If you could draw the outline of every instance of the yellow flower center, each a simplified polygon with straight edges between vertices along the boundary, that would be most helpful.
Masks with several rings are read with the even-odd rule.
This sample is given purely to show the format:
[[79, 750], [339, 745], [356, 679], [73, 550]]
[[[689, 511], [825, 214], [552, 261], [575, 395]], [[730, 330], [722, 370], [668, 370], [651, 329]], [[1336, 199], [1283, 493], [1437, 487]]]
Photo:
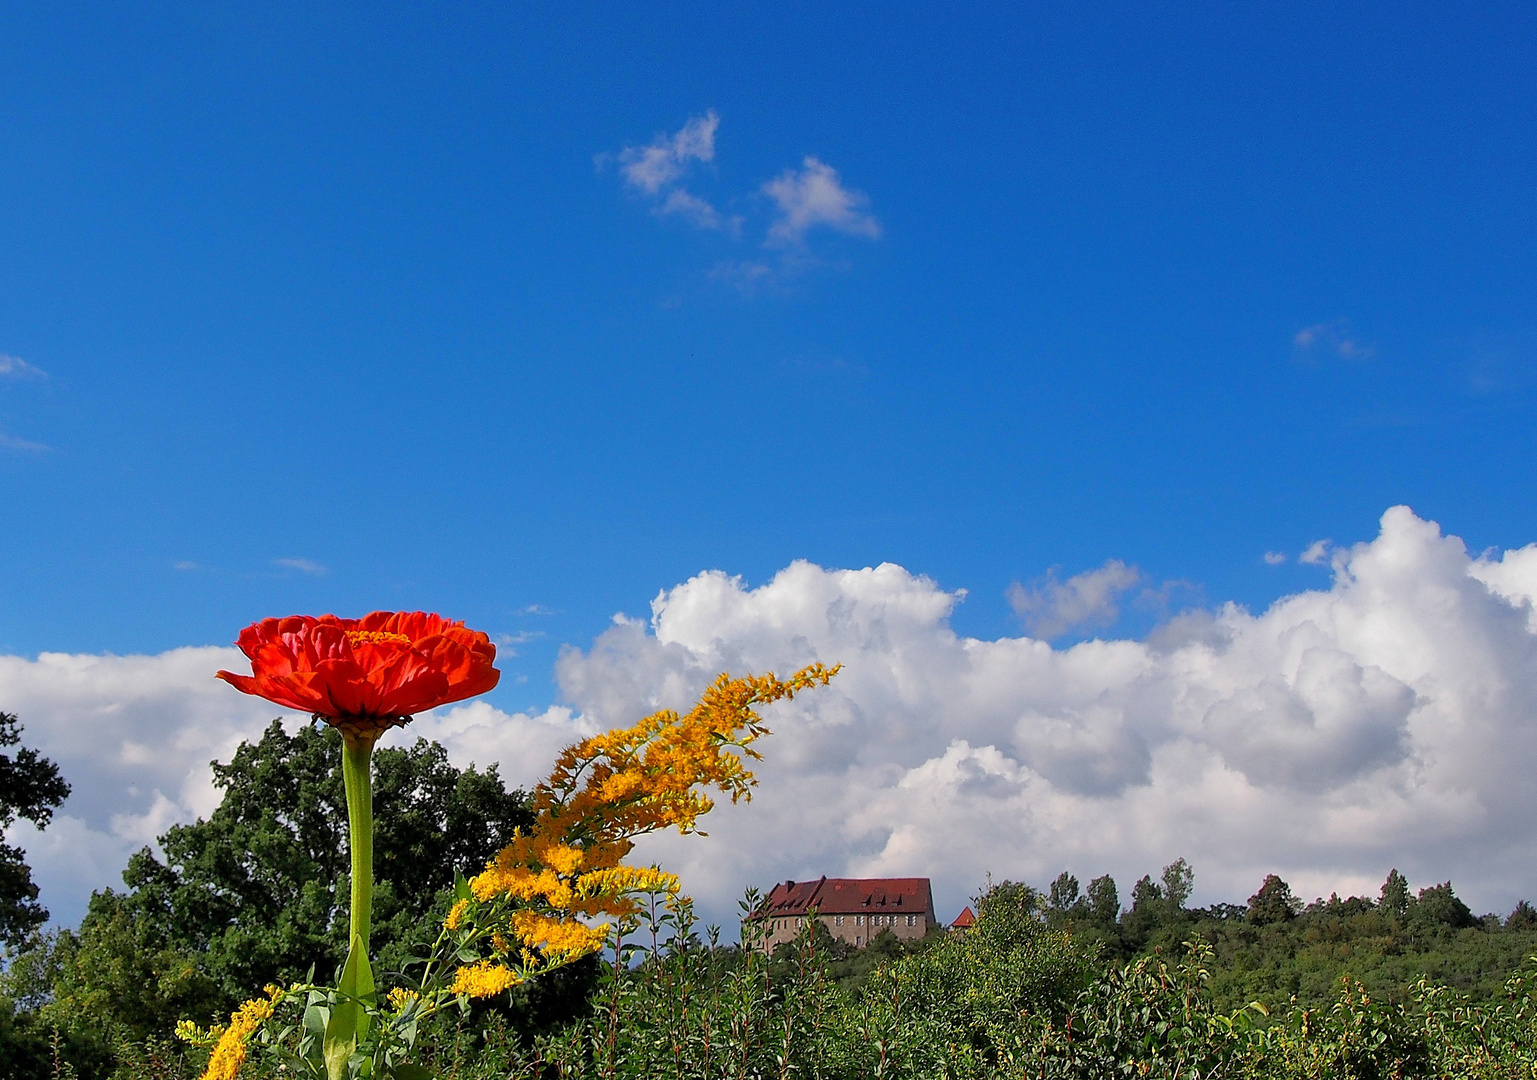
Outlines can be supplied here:
[[380, 631], [347, 631], [345, 636], [350, 646], [355, 646], [361, 644], [398, 644], [411, 645], [412, 639], [408, 636], [403, 634]]

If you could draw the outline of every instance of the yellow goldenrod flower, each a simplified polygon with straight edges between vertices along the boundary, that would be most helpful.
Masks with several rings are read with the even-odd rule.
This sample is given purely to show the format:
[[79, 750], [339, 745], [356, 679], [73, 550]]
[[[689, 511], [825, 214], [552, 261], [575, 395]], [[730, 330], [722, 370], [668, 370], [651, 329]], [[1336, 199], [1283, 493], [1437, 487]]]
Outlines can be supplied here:
[[221, 1036], [211, 1055], [202, 1080], [234, 1080], [247, 1056], [246, 1045], [250, 1037], [273, 1013], [282, 991], [274, 986], [268, 986], [266, 999], [255, 999], [245, 1002], [232, 1014], [230, 1023]]
[[542, 952], [546, 961], [564, 963], [597, 951], [603, 946], [607, 936], [608, 925], [589, 926], [575, 921], [551, 918], [529, 909], [513, 913], [511, 917], [512, 926], [519, 939]]
[[548, 844], [539, 853], [540, 861], [558, 874], [571, 874], [581, 867], [585, 854], [582, 849], [563, 844]]
[[619, 896], [631, 892], [650, 893], [657, 892], [676, 893], [681, 885], [676, 876], [654, 867], [645, 868], [625, 866], [619, 866], [587, 873], [581, 876], [576, 883], [576, 889], [582, 896]]
[[[601, 950], [610, 938], [610, 924], [598, 920], [607, 915], [631, 927], [644, 898], [661, 899], [673, 911], [689, 910], [676, 877], [655, 867], [625, 866], [639, 836], [666, 828], [695, 833], [699, 817], [712, 809], [711, 789], [736, 801], [749, 798], [756, 778], [743, 762], [760, 758], [751, 745], [769, 731], [755, 709], [829, 682], [840, 669], [815, 663], [783, 681], [772, 674], [734, 678], [722, 673], [687, 714], [661, 710], [632, 725], [582, 740], [561, 752], [548, 779], [534, 789], [532, 828], [515, 831], [511, 841], [468, 883], [473, 898], [458, 898], [443, 920], [455, 954], [467, 946], [489, 944], [491, 957], [455, 969], [451, 993], [474, 998], [493, 997], [538, 974]], [[249, 1040], [273, 1014], [285, 991], [269, 985], [266, 997], [241, 1004], [223, 1032], [203, 1032], [188, 1021], [177, 1025], [177, 1036], [205, 1045], [218, 1038], [202, 1080], [234, 1080], [246, 1059]], [[386, 998], [397, 1019], [419, 999], [414, 991], [395, 987]]]
[[475, 964], [458, 968], [451, 992], [477, 998], [494, 996], [518, 984], [521, 980], [515, 972], [505, 966], [488, 961], [480, 961]]
[[749, 797], [754, 778], [741, 759], [758, 756], [750, 744], [768, 732], [753, 707], [791, 698], [800, 690], [827, 683], [840, 669], [815, 664], [782, 681], [771, 675], [736, 678], [722, 674], [686, 716], [667, 709], [642, 719], [636, 725], [593, 736], [563, 750], [549, 778], [534, 790], [535, 825], [527, 834], [520, 831], [471, 883], [477, 898], [484, 902], [502, 894], [567, 910], [579, 899], [562, 889], [579, 870], [594, 871], [616, 868], [632, 848], [634, 837], [669, 826], [688, 833], [714, 803], [696, 788], [713, 787], [735, 800]]
[[[722, 673], [687, 715], [664, 709], [629, 727], [595, 735], [563, 750], [549, 778], [534, 790], [534, 826], [519, 832], [469, 883], [476, 901], [489, 906], [473, 915], [478, 927], [490, 932], [494, 956], [522, 955], [521, 978], [602, 949], [609, 925], [590, 921], [597, 917], [633, 918], [640, 910], [640, 895], [662, 893], [670, 900], [678, 896], [678, 879], [658, 869], [623, 866], [639, 835], [671, 827], [685, 833], [696, 831], [698, 818], [714, 806], [702, 789], [713, 788], [735, 801], [750, 797], [755, 778], [742, 762], [760, 757], [750, 745], [769, 731], [754, 708], [828, 682], [840, 669], [814, 664], [781, 681], [772, 674], [734, 679]], [[460, 970], [455, 983], [491, 994], [501, 991], [515, 975], [498, 964], [485, 963]], [[470, 917], [468, 900], [456, 903], [444, 925], [454, 931]]]
[[184, 1019], [177, 1021], [174, 1031], [175, 1037], [192, 1045], [205, 1045], [213, 1041], [216, 1036], [214, 1029], [202, 1029], [193, 1020]]

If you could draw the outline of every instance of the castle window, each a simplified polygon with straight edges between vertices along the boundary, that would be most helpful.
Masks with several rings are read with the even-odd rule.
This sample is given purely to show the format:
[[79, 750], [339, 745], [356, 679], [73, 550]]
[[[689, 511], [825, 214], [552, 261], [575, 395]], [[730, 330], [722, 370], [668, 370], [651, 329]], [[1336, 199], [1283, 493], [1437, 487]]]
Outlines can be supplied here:
[[835, 917], [835, 926], [843, 926], [843, 915], [839, 915]]
[[906, 918], [907, 925], [911, 927], [916, 925], [916, 916], [912, 914], [908, 914]]

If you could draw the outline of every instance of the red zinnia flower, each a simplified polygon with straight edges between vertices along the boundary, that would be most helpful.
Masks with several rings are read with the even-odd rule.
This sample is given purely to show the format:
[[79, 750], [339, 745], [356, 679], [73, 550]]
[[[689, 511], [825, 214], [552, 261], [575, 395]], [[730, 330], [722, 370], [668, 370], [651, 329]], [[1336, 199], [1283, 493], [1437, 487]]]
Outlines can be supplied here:
[[265, 619], [242, 630], [237, 644], [253, 664], [251, 677], [220, 670], [217, 675], [244, 692], [336, 722], [362, 721], [362, 726], [380, 730], [409, 721], [410, 715], [487, 692], [497, 684], [500, 672], [493, 667], [495, 648], [486, 634], [426, 612], [379, 612], [358, 619], [300, 616]]

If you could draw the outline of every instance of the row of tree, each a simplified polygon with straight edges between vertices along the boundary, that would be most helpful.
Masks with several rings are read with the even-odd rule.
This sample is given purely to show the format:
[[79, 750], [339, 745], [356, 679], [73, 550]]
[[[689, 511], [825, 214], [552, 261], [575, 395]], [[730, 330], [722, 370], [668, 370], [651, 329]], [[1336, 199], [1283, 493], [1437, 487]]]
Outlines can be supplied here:
[[1159, 881], [1145, 875], [1133, 887], [1130, 907], [1122, 911], [1115, 883], [1107, 876], [1094, 879], [1083, 892], [1072, 874], [1063, 872], [1038, 899], [1045, 924], [1095, 944], [1106, 958], [1125, 961], [1159, 952], [1171, 954], [1192, 938], [1206, 942], [1215, 952], [1210, 991], [1219, 1006], [1236, 1008], [1251, 1000], [1297, 1000], [1316, 1006], [1332, 999], [1339, 979], [1348, 975], [1387, 999], [1402, 1000], [1418, 977], [1429, 976], [1485, 1001], [1499, 995], [1506, 975], [1537, 949], [1537, 911], [1523, 900], [1504, 918], [1491, 914], [1476, 918], [1448, 881], [1414, 891], [1398, 869], [1390, 872], [1376, 897], [1330, 895], [1305, 904], [1279, 875], [1269, 874], [1245, 903], [1187, 907], [1194, 883], [1193, 869], [1182, 858], [1164, 868]]
[[1116, 927], [1126, 942], [1141, 944], [1159, 927], [1207, 921], [1242, 921], [1256, 927], [1288, 922], [1303, 915], [1377, 912], [1405, 923], [1456, 929], [1479, 926], [1489, 930], [1537, 928], [1537, 911], [1523, 899], [1504, 920], [1493, 914], [1476, 918], [1447, 881], [1412, 893], [1407, 879], [1395, 868], [1389, 873], [1376, 900], [1355, 896], [1343, 900], [1335, 894], [1306, 905], [1279, 875], [1269, 874], [1245, 904], [1218, 903], [1206, 908], [1186, 908], [1193, 887], [1194, 871], [1183, 858], [1164, 868], [1159, 883], [1145, 875], [1134, 884], [1131, 907], [1122, 912], [1116, 882], [1108, 875], [1093, 879], [1081, 894], [1078, 879], [1066, 870], [1051, 883], [1045, 897], [1046, 912], [1053, 926]]

